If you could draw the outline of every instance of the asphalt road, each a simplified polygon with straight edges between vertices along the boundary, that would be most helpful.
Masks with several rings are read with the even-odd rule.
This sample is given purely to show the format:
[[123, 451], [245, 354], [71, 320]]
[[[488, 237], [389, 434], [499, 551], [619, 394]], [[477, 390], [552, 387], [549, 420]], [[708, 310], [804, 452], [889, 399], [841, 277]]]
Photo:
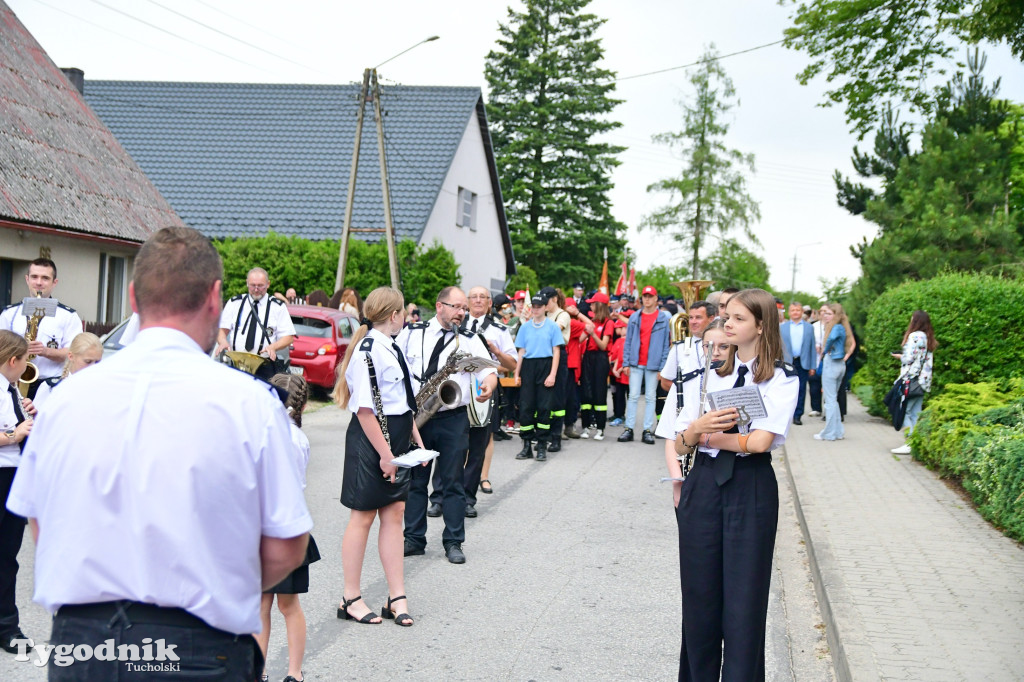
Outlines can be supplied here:
[[[676, 526], [668, 485], [658, 481], [664, 470], [662, 445], [617, 444], [618, 429], [609, 429], [606, 441], [570, 441], [546, 463], [513, 460], [520, 441], [498, 442], [490, 477], [496, 493], [479, 496], [479, 518], [467, 520], [466, 565], [452, 565], [444, 558], [441, 542], [442, 519], [430, 519], [427, 554], [405, 560], [406, 586], [415, 626], [363, 625], [337, 620], [334, 614], [342, 593], [340, 542], [349, 512], [339, 504], [346, 413], [329, 406], [306, 415], [304, 429], [313, 446], [306, 493], [323, 559], [311, 567], [311, 592], [301, 598], [309, 627], [304, 672], [309, 680], [388, 679], [513, 680], [676, 679], [680, 638], [680, 606]], [[768, 623], [767, 666], [769, 680], [832, 680], [832, 668], [781, 455], [775, 458], [782, 502]], [[43, 641], [49, 633], [49, 616], [31, 600], [32, 542], [26, 536], [19, 592], [24, 632]], [[364, 563], [362, 593], [371, 606], [380, 609], [388, 593], [377, 554], [375, 526]], [[270, 680], [281, 680], [288, 670], [283, 621], [275, 611], [269, 656]], [[0, 652], [0, 680], [42, 680], [46, 670]]]

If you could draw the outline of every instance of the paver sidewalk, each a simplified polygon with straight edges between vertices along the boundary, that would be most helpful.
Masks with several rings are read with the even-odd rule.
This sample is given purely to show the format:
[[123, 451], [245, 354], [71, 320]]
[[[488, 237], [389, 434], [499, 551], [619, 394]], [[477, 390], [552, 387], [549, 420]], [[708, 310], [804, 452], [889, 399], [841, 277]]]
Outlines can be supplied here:
[[908, 456], [893, 456], [888, 450], [902, 444], [902, 437], [886, 422], [869, 416], [851, 393], [844, 441], [823, 442], [812, 439], [824, 422], [804, 416], [804, 426], [791, 426], [786, 446], [786, 459], [799, 502], [838, 680], [1020, 680], [1024, 676], [1024, 549], [991, 527], [968, 503], [933, 473]]

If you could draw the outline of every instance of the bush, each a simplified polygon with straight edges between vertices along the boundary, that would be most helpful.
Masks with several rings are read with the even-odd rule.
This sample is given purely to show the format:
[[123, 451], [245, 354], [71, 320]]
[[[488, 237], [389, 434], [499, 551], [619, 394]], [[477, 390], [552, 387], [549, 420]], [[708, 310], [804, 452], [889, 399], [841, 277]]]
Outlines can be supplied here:
[[915, 457], [931, 468], [938, 470], [944, 476], [962, 477], [966, 473], [969, 459], [964, 447], [964, 441], [968, 434], [986, 432], [999, 423], [996, 417], [1005, 413], [993, 408], [1005, 408], [1024, 392], [1024, 379], [1009, 379], [1000, 381], [969, 384], [949, 384], [943, 394], [927, 399], [926, 408], [919, 420], [910, 439]]
[[1019, 400], [1011, 405], [987, 412], [974, 419], [987, 422], [986, 426], [969, 433], [964, 442], [965, 457], [967, 464], [963, 484], [984, 517], [1015, 540], [1024, 541], [1024, 436], [1024, 400]]
[[939, 345], [935, 354], [932, 396], [940, 395], [948, 385], [1024, 376], [1024, 345], [1018, 342], [1024, 323], [1024, 281], [1002, 279], [985, 275], [962, 273], [948, 273], [928, 280], [908, 282], [887, 291], [870, 306], [863, 336], [867, 362], [857, 375], [859, 384], [871, 386], [873, 392], [872, 413], [878, 415], [881, 401], [899, 373], [899, 363], [889, 355], [901, 347], [903, 334], [915, 309], [923, 309], [930, 315]]
[[[271, 233], [264, 237], [220, 240], [213, 242], [224, 262], [225, 278], [223, 289], [227, 298], [246, 291], [246, 275], [252, 267], [263, 267], [268, 273], [271, 291], [283, 291], [292, 286], [302, 297], [317, 289], [333, 293], [340, 247], [340, 241], [312, 241], [294, 236], [284, 236]], [[452, 253], [436, 242], [429, 247], [418, 246], [409, 239], [396, 245], [402, 288], [406, 300], [431, 309], [438, 291], [445, 286], [459, 283], [458, 267]], [[345, 285], [354, 288], [364, 297], [376, 287], [391, 284], [386, 244], [382, 241], [371, 244], [351, 238], [346, 268]]]

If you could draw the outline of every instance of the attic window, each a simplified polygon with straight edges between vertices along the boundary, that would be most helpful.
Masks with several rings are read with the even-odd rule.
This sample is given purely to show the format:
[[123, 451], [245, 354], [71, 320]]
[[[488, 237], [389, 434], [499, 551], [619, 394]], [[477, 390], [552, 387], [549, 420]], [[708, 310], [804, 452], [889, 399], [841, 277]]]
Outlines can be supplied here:
[[474, 218], [476, 210], [477, 195], [469, 190], [460, 187], [458, 193], [458, 202], [456, 220], [456, 225], [462, 227], [467, 227], [471, 230], [476, 231], [476, 226]]

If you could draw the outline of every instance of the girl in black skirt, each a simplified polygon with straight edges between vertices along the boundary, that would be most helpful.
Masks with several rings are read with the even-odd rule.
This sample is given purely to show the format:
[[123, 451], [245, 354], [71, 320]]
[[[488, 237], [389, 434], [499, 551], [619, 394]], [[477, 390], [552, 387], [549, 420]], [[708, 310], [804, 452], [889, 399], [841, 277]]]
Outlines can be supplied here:
[[[402, 292], [390, 287], [381, 287], [368, 294], [363, 306], [365, 316], [350, 342], [332, 396], [339, 407], [354, 412], [347, 432], [341, 503], [352, 511], [343, 539], [342, 556], [344, 579], [343, 603], [338, 608], [338, 617], [368, 624], [382, 623], [381, 617], [395, 620], [397, 625], [410, 626], [414, 623], [408, 612], [403, 573], [404, 549], [403, 527], [405, 503], [409, 486], [408, 470], [398, 470], [390, 460], [410, 450], [410, 440], [422, 448], [422, 440], [414, 422], [414, 398], [405, 360], [392, 337], [402, 329], [405, 315]], [[368, 536], [374, 519], [380, 517], [378, 548], [389, 589], [389, 599], [379, 618], [361, 598], [361, 573]], [[382, 407], [388, 435], [382, 431], [377, 404]], [[371, 359], [377, 388], [376, 397], [367, 359]]]
[[[256, 637], [266, 658], [271, 626], [270, 612], [276, 595], [279, 609], [285, 620], [289, 658], [288, 675], [283, 682], [303, 682], [301, 669], [306, 643], [306, 621], [298, 595], [309, 592], [309, 565], [321, 559], [315, 542], [310, 535], [305, 561], [282, 581], [264, 592], [261, 601], [262, 630]], [[306, 471], [310, 454], [310, 443], [301, 429], [302, 413], [308, 400], [308, 387], [304, 378], [290, 374], [276, 374], [270, 379], [273, 385], [288, 392], [284, 404], [292, 420], [291, 435], [302, 483], [305, 489]], [[268, 680], [265, 671], [262, 680]]]

